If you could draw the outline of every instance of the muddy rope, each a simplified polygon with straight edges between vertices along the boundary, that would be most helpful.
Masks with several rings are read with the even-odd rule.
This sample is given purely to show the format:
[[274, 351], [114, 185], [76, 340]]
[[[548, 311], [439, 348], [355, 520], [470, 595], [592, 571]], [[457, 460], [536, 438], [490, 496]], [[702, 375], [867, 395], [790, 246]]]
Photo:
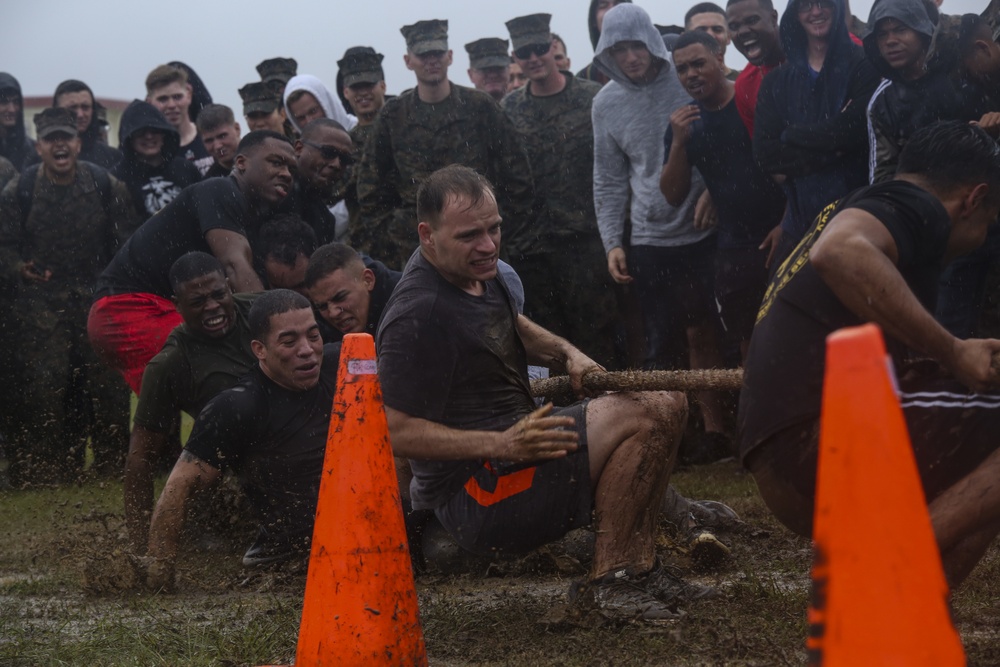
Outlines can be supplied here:
[[[667, 390], [672, 391], [731, 390], [739, 390], [742, 384], [743, 374], [742, 369], [712, 369], [708, 370], [642, 371], [603, 372], [593, 371], [583, 377], [584, 387], [590, 391], [646, 391]], [[568, 376], [558, 376], [553, 378], [533, 380], [531, 384], [532, 396], [547, 398], [557, 403], [562, 403], [575, 400]]]

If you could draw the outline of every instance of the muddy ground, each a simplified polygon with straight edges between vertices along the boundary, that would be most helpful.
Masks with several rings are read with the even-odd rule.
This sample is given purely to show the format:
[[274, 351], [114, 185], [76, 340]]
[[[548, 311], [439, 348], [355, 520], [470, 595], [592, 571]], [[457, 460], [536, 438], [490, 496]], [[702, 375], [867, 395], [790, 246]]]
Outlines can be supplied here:
[[[180, 563], [177, 591], [168, 595], [139, 593], [125, 552], [120, 483], [95, 481], [71, 487], [0, 493], [0, 665], [220, 665], [225, 667], [290, 663], [294, 654], [304, 583], [302, 572], [276, 572], [253, 576], [241, 567], [238, 558], [249, 538], [237, 529], [224, 536], [194, 525]], [[810, 556], [809, 542], [794, 537], [770, 519], [749, 478], [728, 462], [677, 473], [676, 485], [690, 495], [723, 499], [743, 515], [749, 529], [723, 538], [732, 546], [733, 560], [712, 572], [695, 572], [683, 549], [663, 537], [659, 546], [661, 557], [694, 578], [722, 589], [721, 598], [688, 606], [684, 618], [659, 625], [608, 623], [596, 616], [566, 616], [564, 594], [585, 563], [575, 542], [516, 561], [474, 565], [468, 574], [425, 573], [417, 578], [422, 623], [431, 665], [804, 665], [805, 614]], [[996, 547], [954, 600], [955, 616], [972, 665], [1000, 665], [1000, 561]]]

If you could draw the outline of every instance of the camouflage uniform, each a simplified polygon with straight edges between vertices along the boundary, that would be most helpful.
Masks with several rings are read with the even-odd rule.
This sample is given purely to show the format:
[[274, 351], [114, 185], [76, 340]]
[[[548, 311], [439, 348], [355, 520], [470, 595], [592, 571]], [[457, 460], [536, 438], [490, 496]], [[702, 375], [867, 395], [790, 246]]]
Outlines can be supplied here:
[[357, 155], [359, 156], [363, 155], [364, 150], [374, 133], [375, 125], [371, 124], [363, 126], [359, 124], [350, 130], [349, 133], [354, 144]]
[[0, 155], [0, 190], [1, 192], [8, 182], [18, 175], [18, 171], [11, 162]]
[[[99, 167], [79, 162], [73, 185], [57, 186], [45, 176], [43, 165], [36, 174], [29, 213], [25, 219], [16, 193], [22, 176], [11, 181], [0, 195], [0, 283], [12, 300], [12, 316], [4, 319], [13, 348], [14, 378], [4, 378], [19, 388], [13, 404], [4, 406], [14, 416], [6, 434], [12, 478], [19, 482], [48, 479], [81, 470], [88, 436], [95, 453], [95, 465], [119, 471], [128, 445], [129, 404], [127, 391], [120, 377], [100, 363], [87, 342], [86, 324], [95, 280], [119, 246], [135, 228], [136, 222], [126, 186], [109, 175], [111, 198], [105, 203], [95, 175]], [[22, 280], [19, 269], [28, 260], [51, 271], [51, 279], [45, 283]]]
[[[594, 140], [591, 112], [593, 98], [602, 87], [598, 84], [563, 72], [566, 82], [565, 88], [555, 95], [540, 97], [532, 95], [530, 83], [509, 93], [500, 105], [517, 131], [528, 155], [535, 184], [537, 219], [525, 237], [527, 251], [510, 258], [525, 287], [525, 314], [540, 325], [569, 340], [587, 354], [607, 367], [613, 365], [614, 352], [615, 298], [594, 211], [593, 184]], [[511, 27], [515, 47], [519, 46], [516, 31]]]

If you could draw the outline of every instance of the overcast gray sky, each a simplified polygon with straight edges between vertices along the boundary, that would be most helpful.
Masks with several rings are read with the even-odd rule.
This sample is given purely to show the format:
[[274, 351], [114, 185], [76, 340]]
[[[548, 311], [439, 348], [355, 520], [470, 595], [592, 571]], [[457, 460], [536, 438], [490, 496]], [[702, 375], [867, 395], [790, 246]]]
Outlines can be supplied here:
[[[484, 36], [508, 37], [504, 23], [513, 17], [539, 12], [552, 13], [552, 29], [565, 39], [575, 69], [579, 69], [593, 56], [585, 19], [590, 0], [504, 0], [497, 2], [442, 0], [421, 3], [398, 0], [325, 1], [321, 0], [172, 0], [166, 3], [143, 0], [35, 0], [31, 2], [4, 1], [0, 32], [0, 71], [8, 71], [20, 81], [25, 95], [50, 95], [60, 81], [71, 78], [86, 81], [99, 96], [128, 100], [144, 96], [144, 77], [156, 65], [177, 59], [197, 70], [216, 101], [241, 111], [237, 88], [258, 78], [254, 66], [263, 59], [276, 56], [295, 57], [301, 73], [315, 74], [332, 89], [336, 82], [337, 61], [350, 46], [371, 45], [385, 55], [384, 67], [390, 93], [413, 85], [413, 76], [402, 63], [405, 44], [398, 28], [422, 19], [449, 19], [454, 62], [449, 78], [466, 85], [468, 60], [463, 44]], [[682, 24], [684, 12], [695, 1], [663, 0], [639, 3], [660, 24]], [[945, 0], [942, 11], [956, 14], [982, 11], [988, 0]], [[852, 0], [852, 13], [866, 20], [873, 0]], [[746, 63], [732, 47], [726, 58], [731, 67], [740, 68]], [[775, 0], [775, 5], [783, 9], [784, 0]]]

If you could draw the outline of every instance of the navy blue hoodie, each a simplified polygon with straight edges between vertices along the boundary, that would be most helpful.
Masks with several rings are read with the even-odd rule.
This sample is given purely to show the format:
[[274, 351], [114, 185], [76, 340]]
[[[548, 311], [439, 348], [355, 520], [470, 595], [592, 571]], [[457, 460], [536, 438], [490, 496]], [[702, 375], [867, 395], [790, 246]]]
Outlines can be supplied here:
[[835, 6], [827, 52], [821, 72], [814, 72], [808, 64], [808, 38], [798, 19], [797, 0], [790, 0], [780, 22], [780, 37], [787, 61], [765, 77], [758, 96], [753, 139], [755, 156], [766, 172], [787, 176], [783, 185], [788, 201], [788, 212], [781, 224], [788, 241], [799, 241], [825, 206], [868, 182], [867, 105], [881, 77], [865, 58], [863, 49], [853, 42], [846, 26], [844, 0], [833, 0]]
[[[134, 100], [123, 113], [119, 131], [119, 143], [124, 157], [111, 172], [117, 178], [124, 182], [128, 188], [134, 205], [140, 217], [144, 221], [169, 203], [186, 187], [201, 180], [200, 172], [193, 163], [178, 155], [180, 138], [176, 130], [154, 106], [144, 101]], [[163, 162], [156, 167], [140, 160], [132, 145], [132, 136], [145, 128], [154, 128], [164, 132], [164, 142], [161, 151]]]

